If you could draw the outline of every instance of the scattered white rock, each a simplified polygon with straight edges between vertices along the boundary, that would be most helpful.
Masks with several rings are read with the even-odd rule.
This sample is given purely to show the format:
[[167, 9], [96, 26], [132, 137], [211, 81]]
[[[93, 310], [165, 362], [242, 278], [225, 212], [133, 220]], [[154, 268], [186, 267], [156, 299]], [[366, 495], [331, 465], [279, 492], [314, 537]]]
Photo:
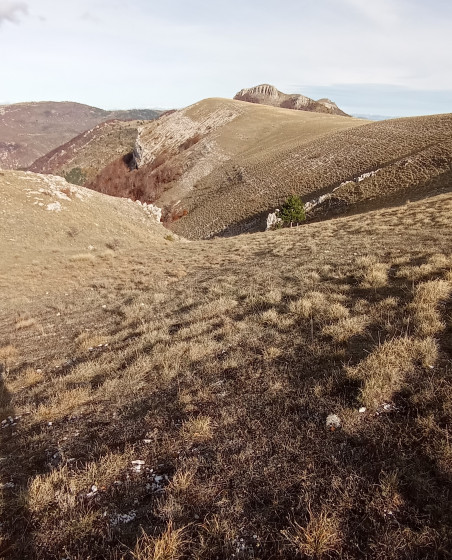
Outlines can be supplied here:
[[340, 428], [341, 426], [341, 421], [339, 417], [335, 414], [330, 414], [326, 419], [326, 428], [331, 431], [335, 431], [335, 430]]
[[59, 212], [62, 210], [62, 206], [60, 202], [56, 201], [57, 202], [49, 203], [46, 207], [46, 208], [48, 211], [52, 211]]
[[144, 465], [145, 465], [145, 461], [141, 460], [136, 460], [132, 461], [132, 470], [137, 473], [139, 473], [141, 472]]
[[20, 420], [21, 416], [17, 416], [13, 418], [14, 417], [10, 416], [8, 418], [3, 420], [0, 425], [1, 427], [1, 429], [5, 429], [9, 427], [14, 427], [16, 426], [18, 421]]
[[131, 522], [136, 519], [137, 515], [136, 511], [133, 510], [128, 513], [124, 514], [118, 514], [115, 516], [111, 518], [111, 524], [112, 526], [116, 526], [119, 524], [125, 523], [126, 524]]
[[366, 412], [366, 407], [363, 407], [359, 408], [359, 413], [363, 413]]
[[267, 225], [266, 230], [271, 230], [276, 228], [282, 221], [282, 219], [278, 217], [279, 211], [279, 209], [276, 209], [274, 213], [270, 213], [267, 218]]
[[98, 494], [98, 489], [96, 485], [92, 485], [91, 490], [86, 496], [88, 498], [92, 498]]
[[160, 222], [162, 217], [162, 209], [150, 203], [142, 202], [138, 200], [137, 199], [136, 203], [141, 206], [149, 217], [153, 218], [156, 222]]
[[362, 174], [356, 180], [356, 182], [360, 182], [368, 178], [375, 176], [381, 169], [377, 169], [377, 170]]

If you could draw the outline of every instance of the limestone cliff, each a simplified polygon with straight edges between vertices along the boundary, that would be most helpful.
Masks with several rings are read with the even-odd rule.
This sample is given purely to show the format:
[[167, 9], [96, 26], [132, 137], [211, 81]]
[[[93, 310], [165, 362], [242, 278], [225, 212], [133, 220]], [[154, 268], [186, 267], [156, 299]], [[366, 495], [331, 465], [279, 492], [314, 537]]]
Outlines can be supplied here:
[[281, 92], [274, 86], [267, 84], [262, 84], [251, 88], [243, 89], [234, 96], [235, 100], [267, 105], [289, 109], [332, 114], [336, 115], [347, 116], [335, 103], [328, 99], [321, 99], [317, 101], [300, 94], [285, 94]]

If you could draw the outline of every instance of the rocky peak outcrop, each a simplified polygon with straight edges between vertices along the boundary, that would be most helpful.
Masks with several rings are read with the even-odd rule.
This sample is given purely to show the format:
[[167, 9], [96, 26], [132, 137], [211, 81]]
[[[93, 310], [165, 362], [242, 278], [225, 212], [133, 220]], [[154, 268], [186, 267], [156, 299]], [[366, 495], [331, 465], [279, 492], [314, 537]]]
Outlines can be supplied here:
[[323, 113], [327, 113], [344, 116], [348, 116], [335, 103], [328, 99], [323, 99], [316, 101], [306, 96], [299, 94], [286, 94], [280, 91], [274, 86], [267, 84], [262, 84], [254, 87], [243, 89], [234, 96], [234, 100], [244, 101], [254, 103], [274, 106], [289, 109]]
[[250, 88], [245, 88], [238, 92], [234, 98], [237, 99], [241, 97], [250, 96], [261, 96], [271, 98], [279, 98], [281, 94], [276, 87], [269, 84], [263, 84]]

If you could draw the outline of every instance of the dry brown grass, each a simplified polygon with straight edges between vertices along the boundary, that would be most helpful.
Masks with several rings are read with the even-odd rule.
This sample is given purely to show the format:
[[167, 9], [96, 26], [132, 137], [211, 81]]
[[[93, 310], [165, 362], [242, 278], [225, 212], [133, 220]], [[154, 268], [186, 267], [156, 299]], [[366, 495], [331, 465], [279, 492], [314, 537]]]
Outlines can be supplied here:
[[19, 354], [17, 348], [10, 344], [5, 346], [0, 347], [0, 363], [2, 366], [5, 373], [8, 373], [9, 368], [17, 359]]
[[[192, 239], [209, 238], [213, 235], [232, 235], [249, 231], [263, 231], [267, 214], [283, 203], [290, 194], [298, 194], [306, 201], [327, 193], [347, 181], [351, 182], [335, 191], [331, 199], [310, 214], [313, 219], [322, 219], [346, 212], [361, 212], [385, 207], [389, 204], [404, 204], [407, 200], [450, 190], [451, 115], [438, 116], [393, 120], [369, 124], [328, 134], [305, 143], [306, 136], [294, 138], [291, 132], [296, 130], [296, 123], [285, 123], [284, 144], [277, 138], [259, 136], [259, 146], [238, 155], [233, 153], [231, 160], [219, 166], [200, 180], [187, 198], [177, 181], [165, 199], [181, 200], [181, 207], [188, 209], [187, 215], [170, 226], [175, 232]], [[241, 115], [221, 131], [220, 142], [230, 148], [229, 130], [239, 133], [241, 123], [247, 118]], [[379, 284], [384, 281], [384, 270], [376, 269], [369, 279], [372, 283]], [[358, 183], [355, 179], [365, 173], [378, 170], [377, 174]], [[212, 110], [212, 104], [206, 104], [198, 112]], [[308, 120], [304, 130], [312, 133]], [[334, 117], [327, 117], [333, 126], [340, 123], [333, 123]], [[250, 112], [254, 107], [246, 105]]]
[[[439, 559], [450, 546], [450, 426], [452, 422], [452, 382], [450, 374], [450, 301], [436, 282], [447, 278], [448, 270], [442, 257], [450, 252], [452, 200], [444, 196], [402, 208], [308, 225], [302, 229], [203, 242], [167, 243], [162, 237], [140, 237], [138, 226], [123, 237], [124, 224], [100, 238], [85, 224], [76, 238], [68, 238], [65, 253], [32, 251], [45, 261], [17, 281], [13, 267], [0, 280], [8, 291], [0, 316], [0, 339], [19, 350], [0, 386], [2, 431], [1, 484], [11, 481], [15, 487], [1, 489], [0, 517], [11, 559], [76, 558], [129, 559], [134, 554], [170, 554], [202, 560], [233, 557], [281, 560], [298, 557], [403, 560]], [[62, 267], [68, 256], [89, 246], [103, 247], [116, 236], [122, 237], [113, 262], [97, 259], [95, 267]], [[364, 287], [357, 259], [374, 251], [375, 262], [389, 267], [384, 285]], [[428, 301], [445, 327], [430, 337], [420, 335], [413, 305]], [[431, 289], [414, 287], [411, 278], [397, 275], [399, 268], [434, 263], [438, 266], [421, 280]], [[44, 329], [15, 330], [15, 320], [28, 312]], [[333, 432], [324, 429], [327, 416], [338, 414], [343, 427]], [[183, 529], [182, 544], [172, 547], [173, 532]], [[137, 206], [114, 199], [124, 213]], [[183, 269], [188, 273], [175, 282], [170, 271]], [[131, 214], [148, 233], [149, 223]]]
[[283, 535], [288, 539], [298, 553], [308, 558], [321, 559], [327, 554], [338, 551], [341, 541], [337, 520], [332, 515], [322, 511], [319, 515], [314, 515], [310, 512], [310, 518], [306, 527], [302, 526], [295, 521], [292, 522], [289, 529], [282, 531]]
[[23, 389], [27, 389], [33, 387], [38, 384], [42, 382], [45, 378], [42, 371], [38, 371], [34, 368], [28, 366], [24, 371], [20, 372], [18, 376], [8, 384], [9, 389], [13, 392], [17, 392]]
[[418, 363], [425, 368], [432, 366], [436, 363], [438, 352], [437, 344], [433, 338], [419, 339], [404, 337], [387, 341], [379, 347], [357, 366], [348, 368], [348, 374], [351, 378], [360, 380], [364, 383], [361, 392], [362, 401], [365, 406], [376, 408], [385, 402], [391, 401], [395, 392], [401, 389], [406, 377], [413, 372]]
[[206, 441], [212, 438], [213, 434], [212, 419], [206, 416], [201, 416], [189, 419], [184, 423], [182, 427], [183, 437], [192, 442], [201, 442]]
[[30, 483], [28, 490], [24, 497], [27, 502], [27, 507], [33, 512], [51, 512], [61, 516], [72, 510], [76, 510], [80, 504], [80, 493], [88, 494], [94, 485], [98, 486], [99, 490], [105, 490], [121, 478], [130, 466], [133, 455], [130, 449], [126, 449], [123, 453], [107, 453], [98, 461], [87, 463], [82, 469], [75, 471], [66, 465], [53, 470], [48, 474], [36, 476]]
[[331, 337], [335, 342], [344, 342], [355, 336], [363, 333], [370, 320], [364, 316], [354, 316], [341, 319], [336, 323], [325, 326], [322, 330], [323, 334]]
[[138, 541], [132, 553], [134, 560], [177, 560], [183, 557], [184, 553], [183, 548], [187, 541], [185, 539], [185, 528], [174, 529], [170, 520], [166, 529], [160, 537], [151, 537], [143, 531], [143, 535]]
[[101, 346], [108, 345], [110, 341], [110, 337], [106, 335], [96, 334], [92, 333], [88, 331], [86, 331], [77, 336], [75, 341], [81, 350], [86, 351]]
[[25, 319], [20, 319], [16, 322], [15, 326], [16, 330], [18, 330], [27, 329], [36, 325], [36, 319], [34, 318], [23, 318]]
[[445, 302], [449, 296], [452, 289], [452, 285], [448, 282], [444, 280], [439, 279], [420, 284], [416, 287], [413, 302], [409, 307], [412, 312], [417, 332], [420, 336], [432, 336], [444, 329], [445, 325], [438, 310], [438, 306], [441, 302]]
[[451, 258], [441, 253], [439, 254], [435, 254], [430, 257], [427, 262], [420, 265], [410, 265], [402, 266], [397, 272], [397, 276], [401, 278], [405, 278], [413, 282], [417, 282], [426, 278], [445, 269], [450, 269], [451, 263]]
[[40, 404], [37, 408], [35, 415], [36, 420], [45, 422], [63, 418], [70, 414], [73, 411], [78, 409], [91, 400], [90, 390], [87, 388], [81, 387], [74, 389], [65, 391], [56, 395], [51, 398], [50, 404]]
[[75, 262], [81, 262], [94, 263], [95, 259], [95, 255], [92, 253], [79, 253], [70, 257], [70, 261]]
[[385, 263], [381, 263], [376, 261], [375, 257], [370, 256], [366, 256], [358, 259], [356, 263], [359, 271], [358, 276], [361, 282], [362, 288], [380, 288], [386, 285], [389, 266]]

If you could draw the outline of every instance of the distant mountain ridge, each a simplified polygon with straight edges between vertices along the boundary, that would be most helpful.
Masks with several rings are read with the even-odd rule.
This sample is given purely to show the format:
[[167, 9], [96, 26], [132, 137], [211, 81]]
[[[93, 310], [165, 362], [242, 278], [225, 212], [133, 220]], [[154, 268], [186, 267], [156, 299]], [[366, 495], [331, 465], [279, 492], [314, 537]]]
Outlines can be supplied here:
[[243, 89], [234, 96], [235, 100], [243, 101], [260, 104], [269, 105], [282, 108], [314, 112], [325, 113], [343, 116], [349, 116], [343, 111], [331, 100], [324, 98], [316, 101], [306, 96], [299, 94], [286, 94], [278, 90], [275, 86], [268, 84], [263, 84]]
[[0, 168], [7, 169], [25, 168], [31, 165], [34, 161], [80, 134], [103, 122], [114, 120], [153, 120], [159, 117], [163, 111], [144, 109], [110, 111], [74, 102], [31, 102], [0, 106]]

